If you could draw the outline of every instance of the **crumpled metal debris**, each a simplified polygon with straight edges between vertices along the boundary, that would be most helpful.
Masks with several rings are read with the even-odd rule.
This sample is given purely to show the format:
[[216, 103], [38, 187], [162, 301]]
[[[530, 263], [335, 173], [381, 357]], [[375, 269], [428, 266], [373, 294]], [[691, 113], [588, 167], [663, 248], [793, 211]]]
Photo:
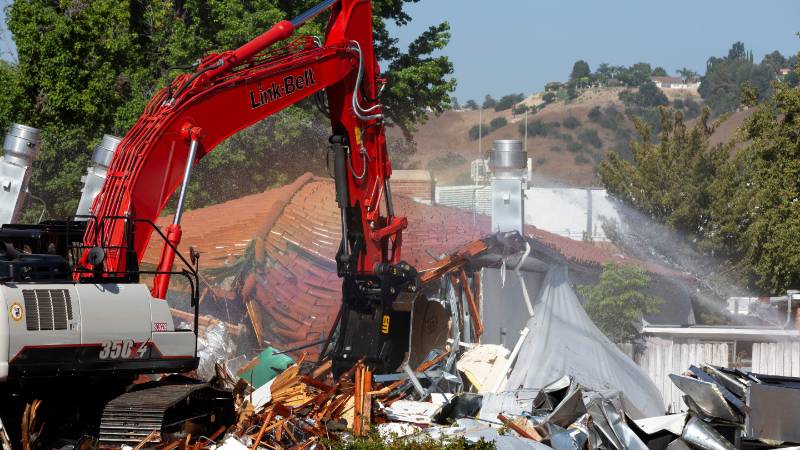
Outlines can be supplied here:
[[215, 366], [219, 363], [224, 363], [235, 358], [236, 344], [227, 331], [225, 324], [220, 321], [206, 328], [204, 333], [198, 336], [197, 349], [197, 354], [200, 360], [197, 370], [198, 376], [204, 380], [210, 380], [215, 374]]

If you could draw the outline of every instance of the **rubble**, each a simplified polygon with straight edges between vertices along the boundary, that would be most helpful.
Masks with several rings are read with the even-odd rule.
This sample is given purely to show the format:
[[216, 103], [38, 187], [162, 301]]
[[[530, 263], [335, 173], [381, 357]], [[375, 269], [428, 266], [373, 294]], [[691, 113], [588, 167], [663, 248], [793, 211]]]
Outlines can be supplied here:
[[[171, 441], [157, 444], [159, 449], [227, 449], [340, 448], [367, 438], [412, 445], [432, 441], [453, 440], [503, 449], [610, 450], [658, 450], [760, 448], [800, 442], [800, 432], [792, 420], [800, 415], [800, 379], [770, 377], [705, 365], [669, 377], [683, 393], [687, 412], [665, 415], [663, 401], [647, 375], [600, 332], [583, 311], [563, 265], [543, 267], [512, 237], [498, 235], [494, 238], [476, 241], [441, 259], [420, 275], [421, 290], [409, 308], [416, 329], [412, 328], [407, 359], [395, 373], [375, 374], [362, 362], [335, 378], [331, 361], [310, 351], [295, 360], [279, 358], [283, 366], [267, 361], [281, 353], [268, 346], [248, 363], [241, 361], [233, 344], [238, 327], [210, 318], [203, 319], [199, 352], [204, 357], [199, 375], [233, 392], [237, 410], [232, 424], [204, 437], [185, 433]], [[523, 258], [542, 275], [542, 284], [531, 304], [533, 313], [519, 330], [519, 336], [503, 345], [484, 343], [488, 338], [482, 318], [492, 299], [482, 298], [479, 266], [490, 263], [504, 280], [505, 270], [523, 267]], [[154, 446], [144, 440], [138, 448]]]

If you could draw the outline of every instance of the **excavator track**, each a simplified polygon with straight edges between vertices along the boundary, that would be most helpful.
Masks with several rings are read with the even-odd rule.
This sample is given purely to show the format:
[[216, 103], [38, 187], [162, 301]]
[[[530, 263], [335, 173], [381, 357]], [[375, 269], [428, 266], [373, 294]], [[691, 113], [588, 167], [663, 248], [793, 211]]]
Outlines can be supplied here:
[[157, 434], [149, 443], [160, 443], [166, 433], [180, 432], [187, 422], [196, 422], [208, 425], [221, 426], [225, 416], [232, 417], [225, 412], [233, 412], [233, 402], [230, 392], [218, 390], [205, 383], [171, 383], [152, 386], [125, 393], [110, 401], [106, 406], [102, 415], [99, 432], [99, 442], [100, 446], [120, 447], [124, 445], [137, 445], [153, 432], [157, 430]]

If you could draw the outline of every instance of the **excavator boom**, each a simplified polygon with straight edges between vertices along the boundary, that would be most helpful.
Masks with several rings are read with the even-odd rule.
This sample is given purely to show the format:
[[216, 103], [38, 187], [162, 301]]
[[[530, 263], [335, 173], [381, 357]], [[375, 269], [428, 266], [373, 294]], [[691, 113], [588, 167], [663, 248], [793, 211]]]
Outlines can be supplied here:
[[[391, 308], [398, 291], [414, 288], [416, 271], [400, 261], [403, 230], [408, 221], [394, 214], [388, 182], [391, 172], [384, 132], [385, 122], [379, 95], [382, 84], [373, 47], [372, 13], [370, 0], [327, 0], [292, 20], [285, 20], [236, 50], [205, 56], [194, 73], [179, 76], [151, 100], [140, 119], [124, 137], [115, 154], [104, 185], [93, 205], [94, 219], [90, 221], [84, 240], [86, 248], [101, 247], [108, 250], [101, 267], [92, 266], [88, 251], [82, 261], [85, 270], [76, 274], [76, 278], [120, 275], [136, 268], [152, 234], [149, 224], [157, 218], [176, 189], [180, 186], [177, 210], [172, 224], [165, 230], [168, 243], [164, 246], [152, 292], [154, 297], [165, 298], [176, 251], [181, 239], [180, 221], [188, 183], [195, 164], [229, 136], [312, 95], [327, 94], [338, 205], [342, 216], [342, 240], [337, 257], [338, 274], [344, 278], [340, 334], [333, 351], [342, 368], [362, 358], [384, 369], [395, 368], [405, 348], [391, 341], [407, 341], [405, 328], [392, 326], [403, 321]], [[270, 47], [291, 37], [297, 26], [325, 11], [331, 11], [323, 43], [309, 37], [299, 37], [280, 49]], [[126, 220], [120, 218], [134, 218], [132, 233]]]

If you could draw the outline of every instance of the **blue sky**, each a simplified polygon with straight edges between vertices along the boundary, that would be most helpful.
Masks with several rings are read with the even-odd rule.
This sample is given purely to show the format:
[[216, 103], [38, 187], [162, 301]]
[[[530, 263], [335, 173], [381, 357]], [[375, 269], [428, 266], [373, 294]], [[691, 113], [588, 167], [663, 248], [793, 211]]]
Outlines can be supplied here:
[[[629, 0], [423, 0], [407, 7], [414, 20], [406, 27], [391, 29], [404, 45], [432, 24], [448, 21], [452, 28], [452, 40], [445, 52], [453, 61], [458, 85], [456, 94], [462, 102], [470, 98], [481, 99], [487, 93], [497, 97], [514, 92], [531, 93], [542, 89], [546, 82], [566, 79], [576, 59], [586, 59], [594, 69], [601, 61], [621, 66], [643, 61], [662, 66], [671, 73], [684, 66], [703, 74], [708, 57], [725, 55], [733, 42], [742, 40], [759, 61], [765, 53], [777, 50], [788, 56], [800, 50], [800, 39], [794, 34], [800, 30], [800, 0], [771, 0], [762, 2], [739, 0], [673, 0], [669, 1]], [[0, 0], [0, 6], [5, 7], [10, 0]]]
[[395, 31], [405, 45], [428, 26], [447, 20], [452, 27], [452, 40], [446, 51], [454, 63], [458, 86], [456, 94], [462, 102], [470, 98], [481, 99], [488, 93], [496, 97], [513, 92], [531, 93], [542, 89], [546, 82], [567, 79], [575, 60], [587, 60], [593, 70], [601, 61], [617, 65], [628, 65], [641, 61], [664, 67], [670, 73], [685, 66], [703, 74], [708, 57], [725, 55], [733, 42], [742, 40], [758, 61], [767, 53], [777, 49], [786, 56], [797, 53], [800, 48], [800, 39], [794, 34], [800, 31], [800, 0], [745, 1], [741, 0], [678, 0], [662, 1], [640, 0], [422, 0], [408, 8], [414, 21], [408, 26]]

